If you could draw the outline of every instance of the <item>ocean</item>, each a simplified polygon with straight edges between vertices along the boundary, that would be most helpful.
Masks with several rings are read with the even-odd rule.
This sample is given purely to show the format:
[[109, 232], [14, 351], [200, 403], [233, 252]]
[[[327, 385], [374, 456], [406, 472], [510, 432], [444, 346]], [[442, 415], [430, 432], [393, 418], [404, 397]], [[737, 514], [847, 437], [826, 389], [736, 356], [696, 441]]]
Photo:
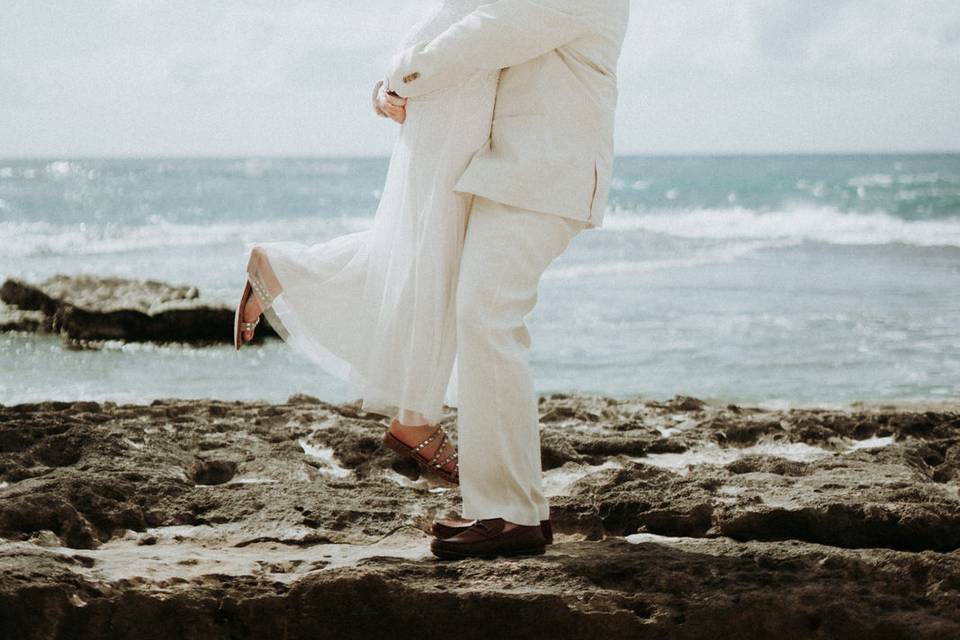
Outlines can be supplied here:
[[[939, 401], [960, 399], [960, 155], [618, 156], [604, 228], [582, 232], [543, 277], [537, 309], [528, 318], [533, 340], [530, 361], [538, 392], [579, 392], [664, 399], [680, 393], [719, 401], [774, 406], [844, 405], [856, 401]], [[234, 306], [243, 284], [247, 242], [294, 239], [310, 245], [370, 225], [389, 163], [386, 158], [208, 158], [90, 159], [0, 159], [0, 276], [38, 281], [56, 273], [84, 273], [153, 279], [198, 286], [202, 296]], [[0, 333], [0, 404], [49, 399], [146, 402], [159, 397], [283, 400], [296, 392], [336, 402], [353, 399], [357, 393], [274, 339], [257, 348], [107, 343], [102, 350], [68, 350], [53, 336]]]

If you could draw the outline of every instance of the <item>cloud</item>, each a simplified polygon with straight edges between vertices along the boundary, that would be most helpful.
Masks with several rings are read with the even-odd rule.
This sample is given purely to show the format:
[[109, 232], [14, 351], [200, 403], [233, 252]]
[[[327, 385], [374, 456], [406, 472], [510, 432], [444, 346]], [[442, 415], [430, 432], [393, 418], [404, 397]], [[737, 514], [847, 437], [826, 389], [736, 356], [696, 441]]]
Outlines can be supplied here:
[[747, 0], [720, 2], [677, 0], [667, 4], [646, 0], [634, 3], [630, 56], [621, 66], [622, 101], [618, 127], [635, 133], [620, 138], [628, 148], [655, 151], [822, 151], [960, 149], [960, 125], [952, 115], [950, 104], [960, 102], [960, 48], [945, 36], [960, 17], [960, 4], [930, 0], [898, 1]]
[[9, 107], [24, 107], [27, 103], [27, 83], [22, 77], [10, 69], [0, 66], [0, 105], [5, 105]]
[[[427, 5], [426, 0], [294, 1], [91, 0], [55, 6], [30, 0], [6, 0], [0, 32], [0, 101], [6, 114], [0, 121], [0, 154], [284, 154], [389, 153], [396, 129], [369, 115], [369, 91], [404, 32]], [[960, 148], [960, 125], [952, 115], [960, 98], [960, 4], [939, 0], [674, 0], [632, 0], [631, 21], [621, 61], [617, 145], [620, 152], [782, 151]]]

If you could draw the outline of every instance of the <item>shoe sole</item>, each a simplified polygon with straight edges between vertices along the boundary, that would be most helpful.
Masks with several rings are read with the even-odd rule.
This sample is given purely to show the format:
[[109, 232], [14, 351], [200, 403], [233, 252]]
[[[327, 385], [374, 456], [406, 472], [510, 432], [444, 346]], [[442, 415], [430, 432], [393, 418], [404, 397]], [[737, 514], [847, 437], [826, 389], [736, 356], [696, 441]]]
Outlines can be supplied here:
[[[449, 527], [439, 528], [435, 525], [430, 532], [433, 537], [439, 540], [444, 540], [452, 537], [468, 529], [470, 525], [455, 528]], [[544, 535], [547, 545], [553, 544], [552, 534], [549, 538], [545, 535]], [[541, 531], [545, 527], [541, 523]]]
[[383, 439], [383, 445], [404, 457], [412, 459], [426, 472], [438, 477], [452, 484], [459, 485], [458, 480], [452, 478], [447, 473], [432, 467], [427, 464], [413, 451], [413, 447], [410, 447], [395, 437], [388, 430]]
[[236, 308], [233, 328], [234, 334], [234, 342], [235, 350], [239, 350], [242, 345], [246, 343], [242, 338], [242, 332], [240, 329], [241, 315], [244, 308], [249, 297], [247, 292], [252, 290], [250, 284], [249, 280], [245, 280], [243, 291], [242, 290], [240, 301]]
[[436, 549], [431, 546], [431, 552], [440, 559], [464, 559], [469, 558], [492, 559], [499, 557], [511, 557], [520, 556], [543, 555], [546, 551], [545, 546], [540, 546], [529, 548], [501, 551], [486, 553], [461, 553], [449, 550]]

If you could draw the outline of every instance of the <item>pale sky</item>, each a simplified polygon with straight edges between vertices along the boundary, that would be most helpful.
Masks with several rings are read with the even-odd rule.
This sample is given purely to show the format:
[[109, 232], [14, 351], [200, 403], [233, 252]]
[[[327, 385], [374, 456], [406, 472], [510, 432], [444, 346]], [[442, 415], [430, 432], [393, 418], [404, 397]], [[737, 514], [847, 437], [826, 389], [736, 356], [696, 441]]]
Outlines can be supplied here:
[[[396, 136], [395, 125], [371, 115], [368, 97], [401, 35], [431, 0], [113, 0], [1, 0], [0, 5], [0, 156], [174, 155], [387, 155]], [[616, 138], [616, 153], [754, 153], [960, 150], [960, 3], [955, 0], [631, 0], [631, 19], [619, 69], [620, 94]]]

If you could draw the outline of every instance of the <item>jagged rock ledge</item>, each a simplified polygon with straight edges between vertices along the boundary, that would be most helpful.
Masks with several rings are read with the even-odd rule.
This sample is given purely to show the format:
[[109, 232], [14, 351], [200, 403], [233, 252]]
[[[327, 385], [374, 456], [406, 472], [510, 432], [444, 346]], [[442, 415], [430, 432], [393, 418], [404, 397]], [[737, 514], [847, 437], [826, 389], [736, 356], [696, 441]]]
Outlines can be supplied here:
[[[354, 638], [405, 637], [714, 638], [960, 638], [960, 410], [957, 406], [774, 410], [709, 404], [684, 396], [665, 402], [556, 394], [541, 400], [545, 489], [550, 493], [556, 541], [542, 557], [444, 562], [430, 556], [424, 529], [431, 518], [458, 514], [459, 488], [431, 482], [378, 445], [384, 424], [353, 404], [331, 405], [307, 396], [293, 396], [284, 404], [168, 399], [145, 405], [49, 402], [0, 407], [0, 636], [15, 638]], [[455, 413], [449, 412], [443, 423], [455, 435]]]
[[[198, 344], [228, 343], [232, 341], [233, 309], [221, 304], [213, 304], [201, 299], [197, 287], [177, 286], [153, 280], [137, 280], [115, 277], [57, 274], [38, 284], [33, 284], [17, 279], [7, 279], [0, 288], [0, 299], [6, 306], [0, 306], [0, 331], [23, 331], [59, 334], [69, 345], [92, 347], [99, 341], [116, 340], [131, 342], [182, 342]], [[259, 326], [254, 339], [258, 341], [276, 334], [265, 321]]]

